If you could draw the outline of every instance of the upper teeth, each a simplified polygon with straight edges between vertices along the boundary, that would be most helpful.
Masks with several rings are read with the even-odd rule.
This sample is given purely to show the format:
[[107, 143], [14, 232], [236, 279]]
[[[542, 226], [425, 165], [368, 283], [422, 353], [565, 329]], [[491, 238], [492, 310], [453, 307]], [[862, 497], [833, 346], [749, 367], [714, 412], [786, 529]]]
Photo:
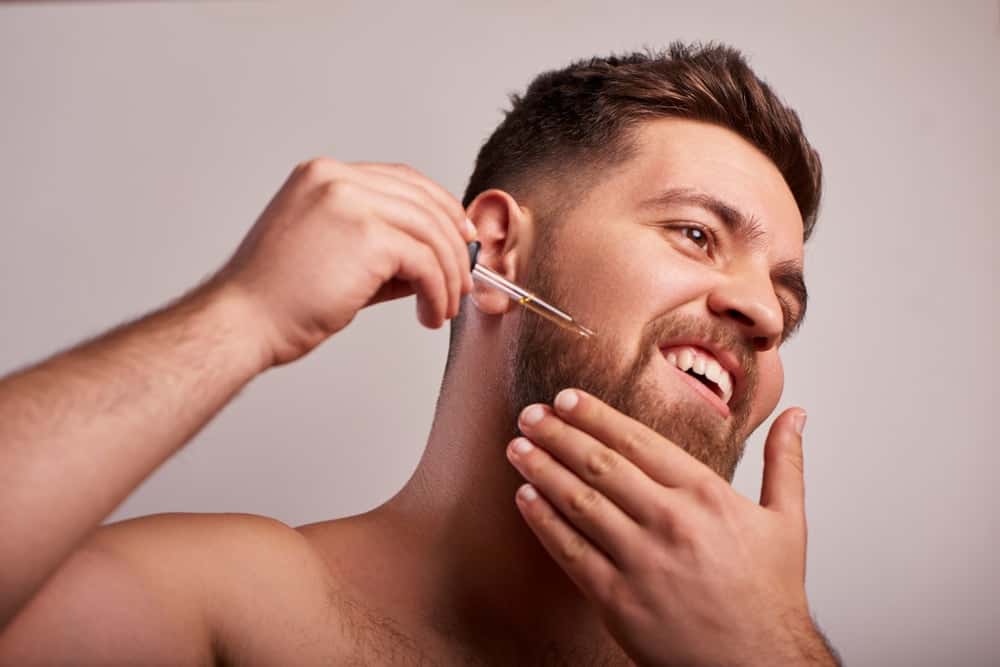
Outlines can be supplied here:
[[733, 385], [731, 375], [713, 358], [701, 351], [690, 347], [673, 348], [666, 356], [667, 362], [686, 372], [690, 370], [709, 379], [719, 387], [721, 394], [721, 400], [728, 405], [733, 393]]

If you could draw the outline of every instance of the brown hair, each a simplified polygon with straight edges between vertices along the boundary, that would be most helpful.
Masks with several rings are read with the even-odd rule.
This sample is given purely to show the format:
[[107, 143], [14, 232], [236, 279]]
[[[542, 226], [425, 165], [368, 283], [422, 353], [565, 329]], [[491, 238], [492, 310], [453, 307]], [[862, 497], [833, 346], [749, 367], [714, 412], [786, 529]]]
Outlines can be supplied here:
[[[573, 202], [609, 168], [624, 162], [636, 152], [633, 132], [642, 121], [669, 116], [711, 123], [735, 131], [771, 159], [786, 180], [804, 222], [804, 240], [809, 240], [815, 224], [821, 195], [822, 171], [820, 157], [805, 138], [797, 113], [782, 102], [767, 84], [757, 77], [739, 50], [719, 44], [684, 44], [677, 41], [661, 52], [650, 51], [577, 61], [564, 68], [539, 74], [522, 95], [512, 93], [510, 110], [480, 150], [462, 202], [467, 208], [479, 193], [492, 188], [504, 189], [520, 201], [531, 204], [539, 221], [555, 221], [564, 210], [548, 202]], [[464, 307], [451, 325], [449, 363], [454, 355], [464, 316]], [[558, 187], [560, 196], [547, 198], [539, 191]], [[552, 230], [539, 229], [540, 240]]]
[[[634, 155], [631, 130], [644, 120], [666, 117], [676, 117], [712, 123], [734, 131], [762, 151], [776, 165], [793, 194], [804, 223], [804, 240], [809, 238], [815, 225], [821, 192], [821, 161], [805, 137], [797, 113], [783, 104], [767, 84], [757, 77], [740, 52], [728, 46], [673, 43], [667, 50], [581, 60], [562, 69], [546, 72], [533, 79], [524, 95], [512, 94], [505, 118], [481, 148], [462, 202], [467, 207], [479, 193], [495, 187], [530, 199], [530, 193], [539, 183], [570, 187], [593, 184], [588, 179]], [[572, 179], [559, 178], [568, 165], [572, 165]]]

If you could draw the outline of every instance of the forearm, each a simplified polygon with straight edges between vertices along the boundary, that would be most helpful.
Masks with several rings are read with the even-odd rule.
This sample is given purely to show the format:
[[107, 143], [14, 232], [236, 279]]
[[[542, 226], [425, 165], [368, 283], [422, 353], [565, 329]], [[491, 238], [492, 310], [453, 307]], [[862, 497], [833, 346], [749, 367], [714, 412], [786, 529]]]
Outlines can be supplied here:
[[4, 626], [64, 560], [139, 483], [186, 442], [229, 401], [234, 394], [268, 364], [249, 306], [231, 293], [207, 287], [166, 308], [0, 381], [0, 627]]
[[783, 642], [779, 640], [773, 648], [784, 647], [775, 654], [770, 654], [765, 647], [761, 647], [761, 661], [754, 660], [750, 663], [770, 666], [777, 665], [820, 667], [841, 667], [842, 663], [839, 654], [816, 624], [811, 620], [790, 624], [784, 629], [789, 633]]
[[838, 652], [823, 632], [817, 626], [813, 625], [810, 632], [804, 634], [798, 641], [799, 652], [804, 660], [803, 664], [813, 665], [817, 667], [842, 667], [842, 660]]

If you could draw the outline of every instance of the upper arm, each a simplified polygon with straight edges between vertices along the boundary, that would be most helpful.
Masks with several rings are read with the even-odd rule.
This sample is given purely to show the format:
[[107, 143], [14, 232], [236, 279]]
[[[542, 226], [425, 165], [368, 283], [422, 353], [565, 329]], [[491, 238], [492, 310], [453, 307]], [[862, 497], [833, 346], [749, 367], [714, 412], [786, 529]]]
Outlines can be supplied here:
[[227, 642], [247, 643], [245, 635], [266, 641], [267, 627], [254, 627], [266, 618], [256, 607], [287, 607], [289, 615], [297, 610], [307, 615], [321, 600], [324, 568], [298, 533], [278, 521], [247, 515], [166, 514], [146, 517], [104, 527], [64, 565], [0, 635], [0, 664], [66, 663], [213, 664], [220, 651], [230, 652]]

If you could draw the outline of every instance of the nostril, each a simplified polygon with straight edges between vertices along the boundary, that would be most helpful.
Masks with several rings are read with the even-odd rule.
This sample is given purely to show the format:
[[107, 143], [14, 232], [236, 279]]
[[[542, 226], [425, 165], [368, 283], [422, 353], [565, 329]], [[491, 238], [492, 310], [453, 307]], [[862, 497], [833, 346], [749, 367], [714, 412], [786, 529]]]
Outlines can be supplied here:
[[740, 311], [735, 309], [731, 309], [727, 311], [728, 315], [737, 321], [742, 325], [750, 327], [754, 326], [754, 320], [749, 317]]

